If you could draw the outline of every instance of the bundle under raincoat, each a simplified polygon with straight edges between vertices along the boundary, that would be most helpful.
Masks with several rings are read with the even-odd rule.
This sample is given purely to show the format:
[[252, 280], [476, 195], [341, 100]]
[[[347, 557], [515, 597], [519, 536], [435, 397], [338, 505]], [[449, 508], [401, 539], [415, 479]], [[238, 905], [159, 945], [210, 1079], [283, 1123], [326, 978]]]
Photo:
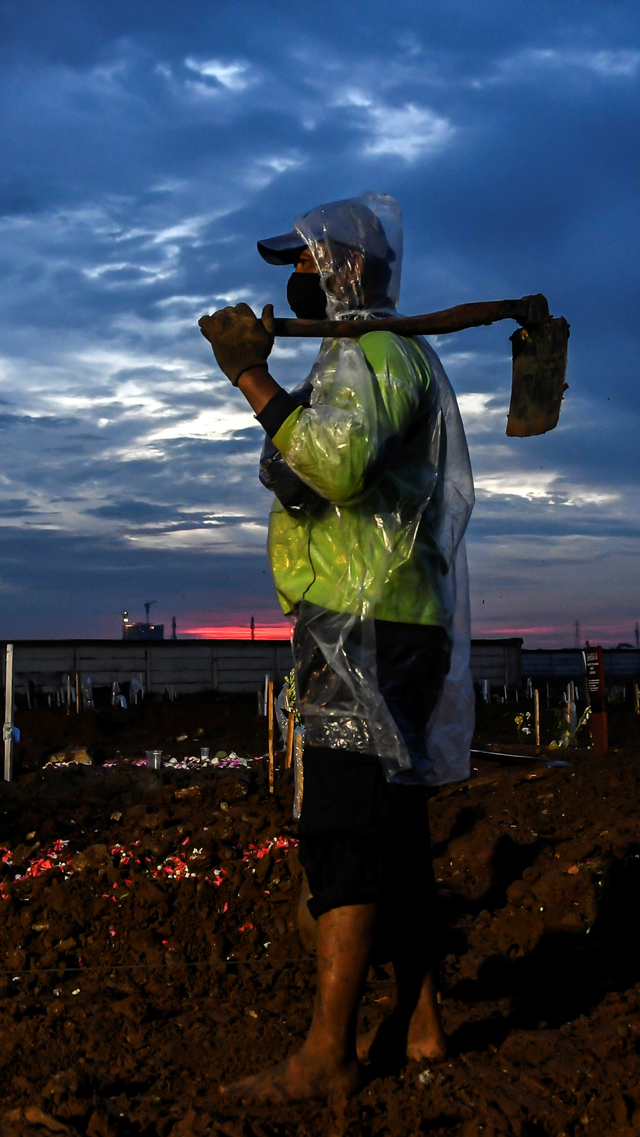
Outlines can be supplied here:
[[[269, 528], [268, 551], [282, 611], [295, 617], [294, 658], [310, 643], [328, 665], [319, 679], [297, 694], [309, 744], [379, 755], [389, 781], [436, 785], [468, 776], [470, 743], [474, 722], [474, 697], [469, 665], [469, 600], [464, 533], [475, 500], [468, 451], [455, 396], [437, 355], [425, 340], [372, 331], [357, 339], [331, 339], [330, 327], [309, 377], [292, 393], [297, 405], [262, 452], [260, 480], [275, 493]], [[395, 316], [399, 295], [402, 248], [401, 209], [391, 196], [369, 194], [319, 207], [295, 221], [295, 228], [314, 256], [326, 296], [328, 319]], [[453, 642], [450, 671], [427, 729], [426, 759], [412, 759], [376, 685], [375, 620], [444, 627]]]

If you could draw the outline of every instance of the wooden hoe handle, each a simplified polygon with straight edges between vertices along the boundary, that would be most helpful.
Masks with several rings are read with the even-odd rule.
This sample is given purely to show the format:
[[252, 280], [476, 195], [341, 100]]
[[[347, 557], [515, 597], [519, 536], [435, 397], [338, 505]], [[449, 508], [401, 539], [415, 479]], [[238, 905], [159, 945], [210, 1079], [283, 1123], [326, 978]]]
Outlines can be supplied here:
[[346, 337], [357, 338], [369, 330], [388, 331], [407, 336], [448, 334], [465, 329], [487, 325], [506, 319], [512, 319], [523, 326], [540, 324], [549, 317], [548, 303], [543, 294], [537, 294], [517, 299], [463, 304], [437, 312], [409, 317], [400, 317], [363, 320], [313, 320], [278, 318], [273, 319], [273, 331], [276, 336], [287, 337]]

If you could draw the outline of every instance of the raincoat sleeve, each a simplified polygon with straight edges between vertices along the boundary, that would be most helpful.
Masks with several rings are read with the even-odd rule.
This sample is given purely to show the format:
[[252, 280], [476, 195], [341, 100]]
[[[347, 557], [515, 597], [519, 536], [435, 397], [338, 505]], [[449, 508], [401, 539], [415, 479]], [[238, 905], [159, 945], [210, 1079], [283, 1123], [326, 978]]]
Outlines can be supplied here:
[[356, 500], [374, 481], [426, 403], [431, 381], [429, 363], [412, 340], [386, 332], [371, 332], [348, 345], [326, 340], [314, 374], [314, 394], [311, 407], [298, 407], [289, 414], [273, 435], [273, 441], [289, 466], [303, 481], [324, 498], [338, 504]]

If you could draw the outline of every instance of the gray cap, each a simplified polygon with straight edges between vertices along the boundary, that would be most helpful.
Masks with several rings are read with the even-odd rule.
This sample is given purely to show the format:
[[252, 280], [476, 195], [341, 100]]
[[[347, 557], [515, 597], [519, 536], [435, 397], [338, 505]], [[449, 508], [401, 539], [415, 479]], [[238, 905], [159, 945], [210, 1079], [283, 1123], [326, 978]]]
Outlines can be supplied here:
[[294, 230], [287, 233], [257, 242], [258, 251], [265, 261], [274, 265], [289, 265], [296, 264], [302, 251], [308, 246], [299, 233]]
[[[363, 198], [350, 198], [321, 205], [305, 213], [295, 221], [295, 227], [299, 234], [303, 234], [312, 250], [314, 243], [336, 244], [365, 253], [389, 264], [396, 260], [396, 255], [388, 240], [385, 230], [379, 218]], [[372, 195], [364, 195], [365, 199]]]

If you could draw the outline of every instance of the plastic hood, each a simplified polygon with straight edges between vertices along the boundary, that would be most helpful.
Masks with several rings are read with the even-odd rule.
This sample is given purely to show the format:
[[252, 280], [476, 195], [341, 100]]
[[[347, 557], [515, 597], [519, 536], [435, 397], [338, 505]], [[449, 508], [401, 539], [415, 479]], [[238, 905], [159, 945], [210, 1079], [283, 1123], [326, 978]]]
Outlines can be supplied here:
[[295, 227], [311, 251], [320, 273], [322, 286], [327, 295], [327, 310], [330, 318], [343, 318], [348, 314], [361, 315], [368, 313], [395, 311], [399, 300], [402, 259], [402, 222], [400, 205], [389, 195], [367, 192], [361, 196], [318, 206], [296, 220]]

